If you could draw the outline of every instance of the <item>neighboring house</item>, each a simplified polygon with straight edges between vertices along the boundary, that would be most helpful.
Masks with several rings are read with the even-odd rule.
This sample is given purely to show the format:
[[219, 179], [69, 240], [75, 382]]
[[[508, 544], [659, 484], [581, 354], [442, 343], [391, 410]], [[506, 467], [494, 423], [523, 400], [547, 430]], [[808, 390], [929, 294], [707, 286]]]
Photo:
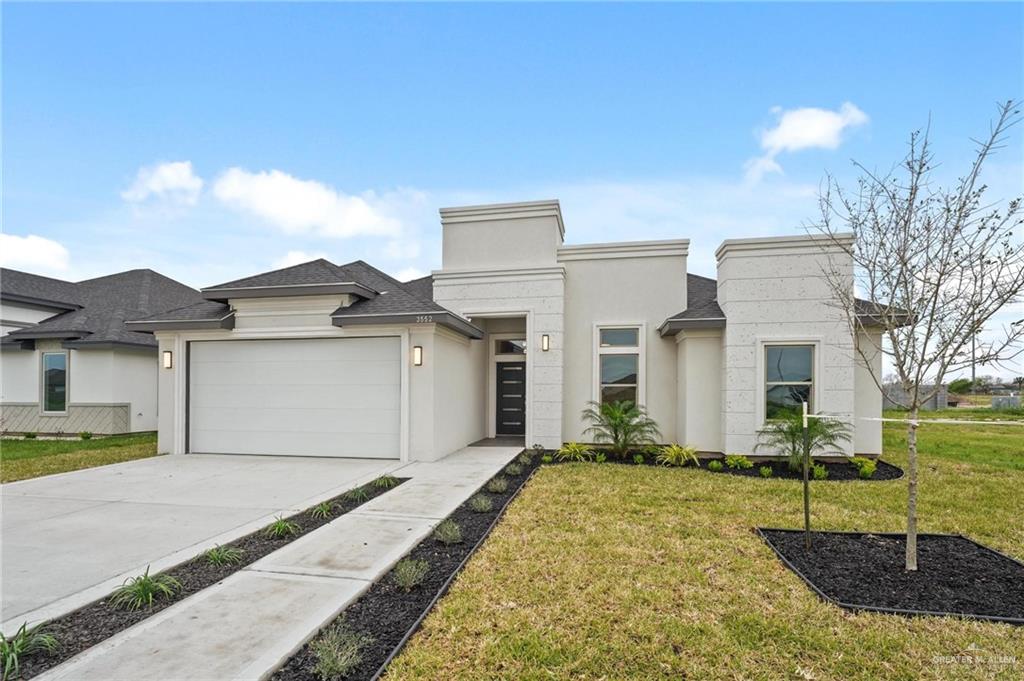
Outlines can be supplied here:
[[339, 265], [319, 260], [203, 289], [206, 302], [127, 324], [130, 328], [154, 332], [161, 349], [159, 447], [161, 451], [335, 456], [433, 460], [484, 437], [512, 437], [551, 448], [569, 440], [586, 440], [580, 413], [590, 400], [637, 400], [661, 426], [662, 440], [690, 444], [706, 452], [751, 453], [764, 420], [809, 400], [813, 410], [833, 413], [857, 428], [849, 452], [876, 456], [881, 450], [881, 424], [861, 418], [881, 416], [882, 396], [866, 368], [854, 360], [856, 338], [832, 302], [821, 265], [853, 266], [840, 248], [808, 236], [726, 240], [717, 251], [718, 281], [687, 273], [688, 239], [565, 246], [562, 214], [556, 201], [442, 209], [443, 266], [429, 277], [402, 283], [360, 261]]
[[0, 315], [5, 333], [0, 340], [0, 430], [6, 432], [75, 433], [86, 431], [103, 434], [156, 430], [157, 422], [157, 344], [152, 335], [126, 329], [124, 319], [142, 316], [201, 300], [199, 292], [150, 270], [134, 270], [74, 283], [3, 268], [0, 272]]

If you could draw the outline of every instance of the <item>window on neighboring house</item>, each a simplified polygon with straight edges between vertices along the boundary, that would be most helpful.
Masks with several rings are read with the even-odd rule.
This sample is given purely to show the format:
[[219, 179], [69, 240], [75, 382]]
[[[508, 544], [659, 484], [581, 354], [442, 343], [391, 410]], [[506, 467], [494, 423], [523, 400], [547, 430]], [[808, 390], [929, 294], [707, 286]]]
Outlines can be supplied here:
[[766, 370], [765, 385], [765, 419], [769, 420], [782, 418], [802, 411], [801, 403], [807, 401], [809, 411], [813, 411], [813, 385], [814, 347], [810, 345], [765, 345]]
[[599, 328], [598, 366], [599, 378], [599, 399], [602, 404], [627, 400], [636, 404], [644, 402], [640, 393], [641, 340], [639, 327]]
[[67, 353], [42, 353], [43, 412], [65, 412], [67, 408]]

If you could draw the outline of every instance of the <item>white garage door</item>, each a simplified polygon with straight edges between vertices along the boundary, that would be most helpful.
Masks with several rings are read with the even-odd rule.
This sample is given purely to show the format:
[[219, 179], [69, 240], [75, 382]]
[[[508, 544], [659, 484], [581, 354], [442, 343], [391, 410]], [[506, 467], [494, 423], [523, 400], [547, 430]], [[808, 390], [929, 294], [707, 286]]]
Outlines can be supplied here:
[[206, 341], [190, 343], [189, 448], [192, 452], [376, 458], [398, 458], [400, 454], [400, 339], [392, 337], [301, 340]]

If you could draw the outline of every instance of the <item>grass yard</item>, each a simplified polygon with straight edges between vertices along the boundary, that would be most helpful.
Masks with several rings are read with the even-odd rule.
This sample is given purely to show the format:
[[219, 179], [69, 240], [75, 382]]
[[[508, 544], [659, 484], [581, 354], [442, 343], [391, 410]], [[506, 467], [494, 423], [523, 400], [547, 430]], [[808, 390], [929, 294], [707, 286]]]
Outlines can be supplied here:
[[148, 434], [116, 436], [86, 440], [40, 440], [8, 439], [0, 440], [0, 482], [9, 482], [46, 475], [144, 458], [156, 455], [156, 434]]
[[[795, 481], [753, 479], [686, 469], [574, 464], [542, 468], [389, 672], [388, 679], [484, 678], [891, 679], [1018, 679], [1024, 676], [1024, 627], [941, 618], [909, 619], [878, 614], [851, 614], [821, 601], [750, 531], [754, 525], [801, 527], [801, 486]], [[1024, 557], [1024, 472], [1019, 465], [1022, 430], [1013, 444], [997, 432], [978, 436], [958, 430], [944, 431], [923, 429], [919, 503], [921, 532], [962, 533], [1020, 559]], [[818, 529], [897, 531], [904, 529], [905, 480], [882, 482], [818, 482], [812, 486], [812, 521]], [[886, 459], [904, 466], [897, 426], [886, 425]], [[1013, 664], [972, 664], [950, 661], [951, 656], [1015, 656]]]
[[[928, 456], [963, 462], [985, 464], [1024, 471], [1024, 410], [1000, 411], [980, 408], [976, 409], [952, 409], [930, 412], [921, 412], [920, 420], [945, 419], [976, 421], [1012, 420], [1022, 425], [938, 424], [923, 424], [918, 431], [919, 450]], [[906, 428], [898, 424], [887, 423], [883, 433], [883, 447], [886, 452], [904, 451], [906, 446]], [[888, 418], [906, 418], [905, 412], [888, 411], [884, 414]]]

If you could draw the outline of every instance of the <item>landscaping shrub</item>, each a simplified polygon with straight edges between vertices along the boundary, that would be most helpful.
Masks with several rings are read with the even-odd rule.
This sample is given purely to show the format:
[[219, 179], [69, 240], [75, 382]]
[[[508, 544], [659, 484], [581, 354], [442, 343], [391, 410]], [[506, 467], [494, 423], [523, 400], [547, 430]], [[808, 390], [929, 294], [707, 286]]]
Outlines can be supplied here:
[[363, 650], [374, 642], [373, 638], [366, 634], [353, 631], [343, 620], [335, 624], [310, 643], [310, 649], [317, 661], [312, 671], [323, 681], [337, 681], [346, 677], [363, 661]]
[[644, 454], [638, 453], [633, 456], [633, 460], [635, 464], [640, 465], [645, 463], [645, 459]]
[[393, 488], [399, 484], [398, 478], [389, 474], [385, 474], [372, 481], [373, 486], [379, 489], [389, 489]]
[[220, 566], [238, 564], [242, 562], [244, 555], [244, 550], [234, 547], [227, 547], [218, 545], [201, 554], [208, 564], [216, 566]]
[[598, 463], [603, 463], [607, 461], [607, 455], [603, 452], [596, 452], [594, 461]]
[[174, 577], [164, 574], [150, 575], [148, 566], [143, 575], [127, 579], [123, 585], [113, 592], [109, 602], [115, 608], [131, 610], [138, 610], [144, 607], [151, 607], [155, 600], [172, 597], [182, 588], [181, 583]]
[[281, 517], [277, 517], [274, 521], [265, 528], [263, 532], [264, 536], [271, 539], [283, 539], [294, 535], [300, 532], [301, 528], [297, 523], [287, 520]]
[[696, 448], [690, 447], [686, 447], [675, 444], [670, 444], [659, 449], [656, 460], [659, 464], [673, 466], [699, 465]]
[[330, 501], [324, 501], [314, 506], [309, 512], [311, 517], [318, 519], [326, 519], [333, 515], [335, 508], [335, 504]]
[[725, 457], [725, 465], [732, 469], [749, 469], [753, 467], [753, 464], [747, 456], [740, 454], [730, 454]]
[[541, 459], [543, 463], [549, 464], [553, 462], [553, 458], [552, 455], [548, 454], [544, 454]]
[[[768, 449], [774, 452], [781, 452], [787, 456], [790, 470], [797, 472], [802, 471], [804, 450], [802, 415], [797, 414], [768, 421], [759, 434], [759, 440], [754, 449], [755, 453], [763, 449]], [[808, 420], [808, 430], [811, 455], [842, 454], [840, 443], [851, 441], [851, 430], [848, 425], [842, 422], [830, 419], [813, 418]]]
[[721, 461], [716, 459], [709, 462], [707, 466], [708, 470], [715, 472], [721, 472], [723, 469], [723, 465]]
[[828, 471], [825, 465], [821, 464], [812, 464], [811, 469], [811, 473], [814, 480], [824, 480], [828, 478]]
[[769, 466], [761, 466], [759, 469], [759, 473], [762, 478], [770, 478], [773, 474], [773, 469]]
[[90, 432], [88, 431], [84, 431], [78, 434], [81, 440], [91, 440], [93, 436], [94, 435]]
[[584, 462], [589, 461], [593, 458], [594, 453], [587, 445], [576, 442], [568, 442], [556, 451], [556, 458], [560, 461]]
[[357, 487], [344, 493], [343, 498], [348, 501], [355, 503], [359, 503], [367, 501], [369, 498], [369, 494], [365, 488], [361, 487]]
[[534, 452], [528, 450], [524, 450], [517, 458], [517, 462], [522, 465], [528, 465], [533, 461]]
[[660, 435], [656, 422], [649, 417], [645, 409], [628, 400], [609, 403], [590, 402], [588, 407], [583, 412], [583, 419], [592, 424], [583, 432], [593, 434], [595, 442], [608, 444], [611, 452], [623, 458], [630, 450], [646, 445], [653, 444]]
[[487, 495], [483, 494], [475, 494], [469, 501], [470, 508], [475, 512], [482, 513], [491, 511], [493, 507], [493, 503]]
[[515, 463], [511, 463], [506, 467], [505, 471], [508, 475], [513, 476], [517, 476], [522, 473], [523, 467], [519, 464]]
[[871, 459], [864, 457], [851, 457], [850, 462], [858, 469], [858, 476], [863, 479], [870, 479], [876, 471], [877, 466], [877, 462]]
[[450, 518], [444, 520], [435, 527], [433, 535], [436, 540], [447, 545], [457, 544], [462, 542], [462, 534], [461, 529], [457, 523]]
[[43, 623], [29, 629], [27, 622], [22, 624], [15, 634], [9, 637], [0, 636], [0, 660], [3, 666], [2, 680], [5, 681], [18, 677], [21, 659], [28, 655], [39, 653], [54, 654], [60, 649], [60, 645], [56, 637], [47, 631]]
[[28, 432], [24, 433], [24, 438], [27, 439], [32, 440], [37, 438], [37, 433], [35, 432]]
[[429, 571], [429, 565], [425, 560], [405, 558], [398, 562], [394, 568], [392, 578], [398, 587], [407, 593], [421, 583]]
[[508, 488], [509, 483], [507, 478], [500, 476], [496, 476], [489, 481], [486, 485], [487, 491], [497, 494], [504, 493]]

